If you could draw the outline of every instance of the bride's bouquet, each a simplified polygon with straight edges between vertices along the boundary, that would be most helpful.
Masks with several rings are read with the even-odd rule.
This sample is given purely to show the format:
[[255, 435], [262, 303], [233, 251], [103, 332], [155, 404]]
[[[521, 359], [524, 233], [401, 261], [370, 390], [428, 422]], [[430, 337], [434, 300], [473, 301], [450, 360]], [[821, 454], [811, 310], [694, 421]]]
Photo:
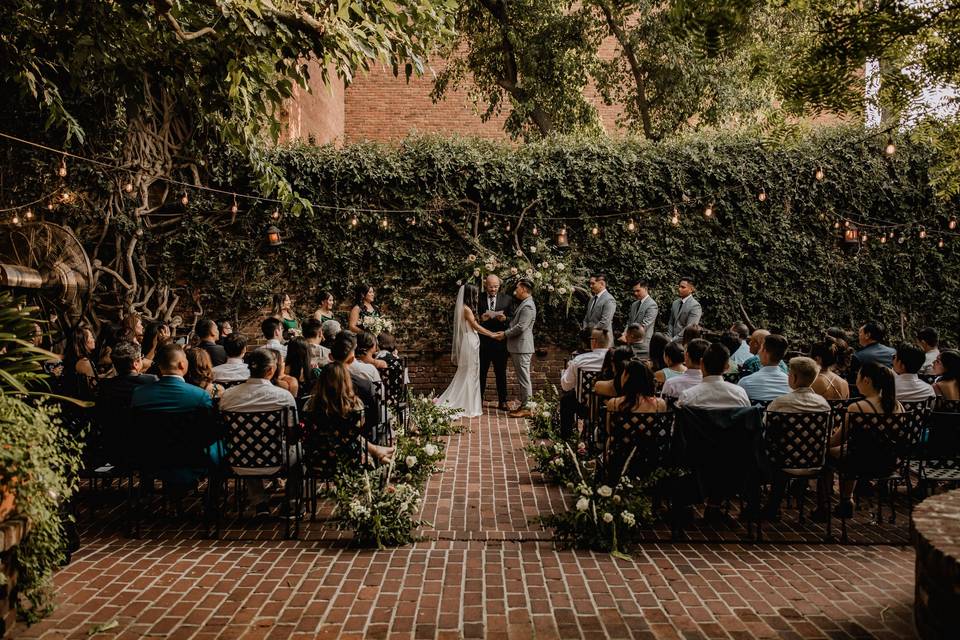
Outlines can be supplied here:
[[363, 317], [359, 324], [365, 330], [370, 332], [375, 336], [379, 336], [380, 334], [386, 332], [391, 334], [394, 330], [394, 325], [392, 321], [381, 316], [377, 315], [371, 315]]

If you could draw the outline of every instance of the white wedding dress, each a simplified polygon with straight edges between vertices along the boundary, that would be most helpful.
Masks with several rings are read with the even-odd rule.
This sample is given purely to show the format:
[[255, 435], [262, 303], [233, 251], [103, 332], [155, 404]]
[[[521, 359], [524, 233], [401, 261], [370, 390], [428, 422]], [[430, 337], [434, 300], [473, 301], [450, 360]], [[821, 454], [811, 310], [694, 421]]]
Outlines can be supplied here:
[[438, 403], [458, 409], [457, 418], [463, 417], [470, 418], [482, 415], [482, 407], [480, 393], [479, 335], [467, 322], [464, 316], [464, 290], [462, 286], [459, 291], [454, 314], [452, 360], [458, 367], [451, 383], [438, 399]]

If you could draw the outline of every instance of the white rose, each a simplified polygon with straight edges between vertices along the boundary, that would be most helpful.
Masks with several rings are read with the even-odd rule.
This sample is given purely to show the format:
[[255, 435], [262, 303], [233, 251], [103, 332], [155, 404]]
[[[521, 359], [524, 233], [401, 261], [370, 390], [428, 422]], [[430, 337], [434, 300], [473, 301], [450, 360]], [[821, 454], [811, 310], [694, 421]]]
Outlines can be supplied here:
[[425, 445], [424, 450], [427, 456], [432, 457], [437, 454], [437, 448], [434, 444], [429, 443]]
[[614, 517], [611, 513], [607, 512], [605, 512], [602, 517], [604, 522], [609, 524], [609, 523], [613, 522], [614, 518]]
[[607, 485], [603, 485], [597, 489], [597, 494], [602, 497], [607, 498], [611, 496], [613, 492], [611, 488]]
[[590, 488], [584, 485], [580, 485], [580, 493], [584, 496], [590, 496], [592, 492], [591, 492]]
[[531, 268], [526, 269], [526, 275], [530, 275], [533, 273], [533, 269]]
[[537, 248], [534, 246], [530, 248], [530, 252], [533, 254], [535, 254], [537, 252]]
[[542, 264], [542, 268], [549, 268], [549, 263], [546, 261], [545, 260]]
[[416, 456], [410, 455], [405, 458], [405, 463], [408, 468], [413, 468], [418, 463]]
[[520, 251], [519, 248], [516, 252], [516, 256], [518, 257], [522, 257], [523, 253], [521, 249]]
[[473, 254], [471, 254], [467, 256], [467, 261], [471, 263], [476, 261], [477, 257]]
[[544, 411], [542, 414], [542, 417], [546, 419], [549, 419], [551, 416], [549, 412], [548, 411]]
[[563, 295], [567, 292], [566, 289], [567, 288], [561, 287], [557, 289], [557, 292], [562, 295]]
[[559, 271], [561, 271], [565, 269], [565, 265], [562, 263], [557, 263], [556, 268]]
[[576, 503], [576, 509], [581, 512], [586, 511], [589, 507], [589, 499], [585, 497], [581, 497]]

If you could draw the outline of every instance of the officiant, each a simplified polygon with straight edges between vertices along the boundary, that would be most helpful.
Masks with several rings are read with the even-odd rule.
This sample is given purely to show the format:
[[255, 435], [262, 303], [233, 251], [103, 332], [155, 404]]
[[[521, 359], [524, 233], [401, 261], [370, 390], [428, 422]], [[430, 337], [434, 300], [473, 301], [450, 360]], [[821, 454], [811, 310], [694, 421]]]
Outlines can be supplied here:
[[[478, 308], [479, 323], [491, 332], [501, 332], [507, 330], [515, 301], [511, 295], [500, 292], [501, 280], [495, 275], [489, 274], [484, 281], [484, 292], [480, 297]], [[507, 386], [506, 369], [508, 357], [506, 342], [490, 338], [480, 335], [480, 378], [481, 400], [485, 391], [489, 369], [492, 363], [494, 369], [498, 399], [498, 409], [507, 411]]]

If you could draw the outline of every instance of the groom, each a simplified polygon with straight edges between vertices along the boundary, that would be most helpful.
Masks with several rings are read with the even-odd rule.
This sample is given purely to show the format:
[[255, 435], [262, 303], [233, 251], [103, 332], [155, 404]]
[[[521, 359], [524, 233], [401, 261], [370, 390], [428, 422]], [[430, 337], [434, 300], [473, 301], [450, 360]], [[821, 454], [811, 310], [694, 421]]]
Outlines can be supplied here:
[[517, 418], [528, 417], [532, 414], [526, 406], [533, 392], [530, 374], [531, 359], [535, 350], [532, 330], [536, 319], [536, 308], [532, 298], [533, 284], [531, 280], [523, 277], [515, 287], [514, 298], [518, 301], [507, 330], [496, 334], [498, 340], [506, 339], [508, 351], [513, 361], [516, 378], [521, 388], [519, 408], [507, 415]]

